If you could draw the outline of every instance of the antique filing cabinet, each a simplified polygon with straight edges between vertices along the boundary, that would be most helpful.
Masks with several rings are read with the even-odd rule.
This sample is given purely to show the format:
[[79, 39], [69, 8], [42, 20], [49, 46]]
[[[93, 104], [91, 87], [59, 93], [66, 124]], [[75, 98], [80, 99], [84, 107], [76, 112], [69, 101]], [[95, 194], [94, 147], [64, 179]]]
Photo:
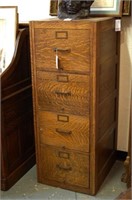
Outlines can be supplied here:
[[115, 21], [114, 18], [109, 18], [93, 18], [81, 20], [67, 21], [57, 19], [51, 19], [43, 21], [30, 21], [30, 40], [31, 50], [32, 72], [33, 101], [34, 111], [34, 119], [37, 165], [37, 172], [38, 182], [67, 189], [93, 195], [95, 194], [115, 161], [115, 149], [116, 143], [117, 121], [118, 87], [118, 51], [117, 34], [114, 28]]

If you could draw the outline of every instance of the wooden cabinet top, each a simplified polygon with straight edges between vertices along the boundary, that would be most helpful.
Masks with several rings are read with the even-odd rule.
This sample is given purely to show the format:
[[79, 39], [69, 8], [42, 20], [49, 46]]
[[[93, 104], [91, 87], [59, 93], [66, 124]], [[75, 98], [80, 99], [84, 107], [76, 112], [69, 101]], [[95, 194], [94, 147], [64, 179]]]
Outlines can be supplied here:
[[[60, 29], [67, 28], [79, 28], [83, 29], [87, 28], [93, 24], [93, 25], [96, 24], [101, 23], [105, 24], [106, 23], [108, 29], [109, 25], [111, 27], [110, 25], [112, 22], [113, 28], [115, 24], [114, 23], [114, 18], [110, 17], [101, 17], [99, 18], [92, 18], [76, 20], [61, 20], [57, 18], [46, 19], [42, 20], [38, 20], [30, 21], [30, 23], [29, 24], [34, 26], [34, 28], [62, 28]], [[109, 20], [109, 24], [108, 22]]]

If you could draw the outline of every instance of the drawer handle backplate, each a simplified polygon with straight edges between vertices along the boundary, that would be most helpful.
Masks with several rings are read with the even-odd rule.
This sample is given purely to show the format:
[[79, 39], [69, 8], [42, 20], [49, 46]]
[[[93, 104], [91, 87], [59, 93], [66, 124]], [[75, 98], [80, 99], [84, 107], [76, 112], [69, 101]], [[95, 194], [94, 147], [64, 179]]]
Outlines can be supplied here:
[[71, 51], [71, 49], [67, 49], [57, 48], [53, 48], [53, 51], [58, 52], [58, 51], [63, 52], [65, 52], [70, 53]]
[[60, 134], [68, 135], [72, 134], [72, 131], [65, 131], [57, 129], [56, 128], [56, 132]]
[[56, 91], [54, 92], [58, 95], [71, 96], [71, 92], [64, 92]]
[[67, 167], [66, 167], [62, 165], [57, 164], [56, 167], [60, 169], [60, 170], [71, 171], [72, 169], [73, 168], [69, 166]]

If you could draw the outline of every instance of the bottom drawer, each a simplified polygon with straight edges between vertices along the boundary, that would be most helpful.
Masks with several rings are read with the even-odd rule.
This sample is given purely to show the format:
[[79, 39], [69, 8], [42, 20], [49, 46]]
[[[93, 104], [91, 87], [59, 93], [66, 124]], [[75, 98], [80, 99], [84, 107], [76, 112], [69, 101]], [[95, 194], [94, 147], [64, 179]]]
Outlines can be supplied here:
[[57, 181], [58, 182], [65, 184], [82, 187], [89, 188], [89, 154], [70, 151], [65, 149], [61, 149], [55, 148], [51, 146], [42, 145], [41, 147], [40, 154], [40, 161], [39, 165], [40, 173], [39, 173], [43, 180]]

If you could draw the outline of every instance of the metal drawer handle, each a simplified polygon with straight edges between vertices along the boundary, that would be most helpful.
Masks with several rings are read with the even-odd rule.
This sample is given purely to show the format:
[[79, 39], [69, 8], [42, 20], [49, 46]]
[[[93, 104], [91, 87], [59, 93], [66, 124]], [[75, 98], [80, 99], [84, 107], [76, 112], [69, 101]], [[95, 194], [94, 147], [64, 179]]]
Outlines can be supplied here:
[[68, 135], [72, 134], [72, 131], [65, 131], [57, 129], [56, 128], [56, 132], [60, 134]]
[[72, 167], [66, 167], [58, 164], [55, 166], [61, 170], [70, 171], [72, 170]]
[[53, 48], [53, 51], [58, 52], [56, 51], [67, 52], [71, 52], [71, 49], [67, 49], [57, 48]]
[[71, 96], [71, 92], [65, 92], [55, 91], [56, 94], [59, 95]]

